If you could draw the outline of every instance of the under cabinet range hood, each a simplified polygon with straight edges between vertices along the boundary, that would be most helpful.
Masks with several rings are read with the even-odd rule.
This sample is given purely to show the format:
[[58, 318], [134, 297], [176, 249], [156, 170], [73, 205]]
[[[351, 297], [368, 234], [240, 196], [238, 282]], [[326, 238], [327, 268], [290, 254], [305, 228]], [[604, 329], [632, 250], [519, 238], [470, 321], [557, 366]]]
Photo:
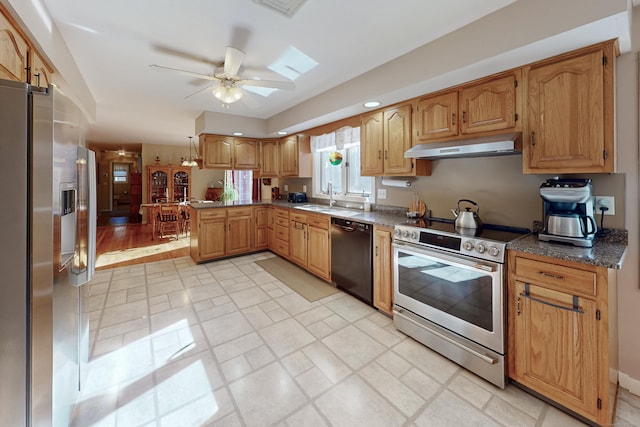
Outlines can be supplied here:
[[404, 155], [405, 158], [434, 159], [497, 156], [503, 155], [520, 154], [522, 149], [522, 138], [521, 132], [495, 135], [470, 139], [441, 142], [427, 143], [417, 145], [406, 151]]

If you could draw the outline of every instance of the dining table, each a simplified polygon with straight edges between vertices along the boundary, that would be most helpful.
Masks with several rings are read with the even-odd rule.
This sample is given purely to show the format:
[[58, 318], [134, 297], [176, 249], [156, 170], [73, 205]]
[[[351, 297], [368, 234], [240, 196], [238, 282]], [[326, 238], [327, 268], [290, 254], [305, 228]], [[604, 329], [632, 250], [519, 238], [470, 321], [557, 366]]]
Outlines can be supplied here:
[[188, 203], [184, 202], [157, 202], [155, 203], [146, 203], [140, 204], [139, 213], [141, 215], [143, 215], [145, 208], [147, 211], [147, 223], [151, 222], [152, 225], [151, 240], [154, 240], [154, 236], [159, 232], [158, 214], [159, 214], [161, 208], [169, 206], [176, 207], [179, 215], [182, 210], [188, 208]]

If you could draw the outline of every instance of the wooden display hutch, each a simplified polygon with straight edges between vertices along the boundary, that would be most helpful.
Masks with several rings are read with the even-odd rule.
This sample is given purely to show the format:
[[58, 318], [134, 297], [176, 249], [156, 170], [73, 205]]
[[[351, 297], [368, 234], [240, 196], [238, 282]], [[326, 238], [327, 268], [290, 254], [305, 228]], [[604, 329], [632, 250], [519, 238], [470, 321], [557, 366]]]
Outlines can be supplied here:
[[173, 166], [157, 166], [147, 166], [147, 175], [148, 179], [147, 188], [147, 203], [153, 203], [182, 202], [190, 199], [191, 195], [190, 177], [191, 173], [191, 167]]

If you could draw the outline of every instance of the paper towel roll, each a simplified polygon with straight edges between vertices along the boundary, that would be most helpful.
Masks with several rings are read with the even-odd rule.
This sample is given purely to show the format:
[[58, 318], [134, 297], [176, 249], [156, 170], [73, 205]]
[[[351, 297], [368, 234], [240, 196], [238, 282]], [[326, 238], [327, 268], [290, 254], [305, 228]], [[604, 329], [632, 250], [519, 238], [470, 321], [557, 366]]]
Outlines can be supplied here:
[[410, 187], [412, 182], [408, 181], [395, 180], [387, 179], [382, 179], [382, 184], [383, 186], [402, 187]]

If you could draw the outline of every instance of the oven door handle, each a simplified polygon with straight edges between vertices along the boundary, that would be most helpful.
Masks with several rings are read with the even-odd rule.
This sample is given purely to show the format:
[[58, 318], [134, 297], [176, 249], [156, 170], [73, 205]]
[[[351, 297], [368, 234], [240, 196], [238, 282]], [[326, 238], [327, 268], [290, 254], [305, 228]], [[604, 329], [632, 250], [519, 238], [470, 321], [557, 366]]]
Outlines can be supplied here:
[[[483, 354], [473, 349], [469, 348], [432, 328], [429, 328], [429, 332], [448, 342], [469, 353], [481, 359], [485, 362], [492, 365], [496, 364], [498, 361], [498, 359], [485, 354]], [[404, 309], [399, 309], [394, 308], [393, 310], [394, 314], [402, 315], [403, 318], [419, 327], [423, 328], [425, 326], [416, 321], [406, 314]]]

